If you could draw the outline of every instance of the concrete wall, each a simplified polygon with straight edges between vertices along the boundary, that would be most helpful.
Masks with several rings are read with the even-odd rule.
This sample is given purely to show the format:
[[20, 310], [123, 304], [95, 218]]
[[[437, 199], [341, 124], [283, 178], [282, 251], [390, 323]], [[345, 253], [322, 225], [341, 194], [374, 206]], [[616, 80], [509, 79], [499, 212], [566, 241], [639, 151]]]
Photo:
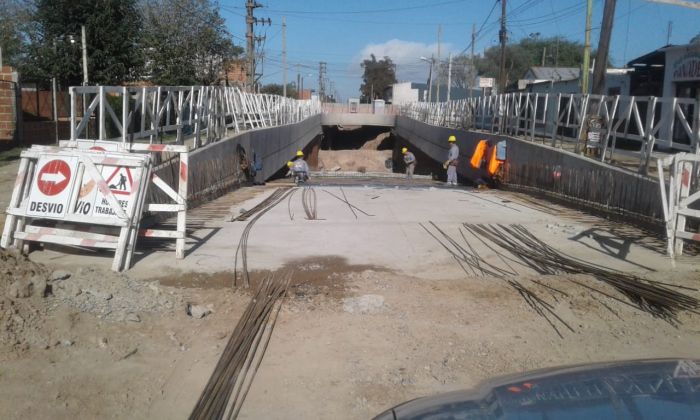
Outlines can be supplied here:
[[[244, 153], [251, 162], [254, 155], [262, 159], [263, 166], [262, 177], [267, 180], [285, 166], [298, 149], [308, 150], [310, 145], [322, 133], [319, 114], [296, 124], [247, 131], [205, 146], [190, 153], [189, 160], [189, 168], [188, 201], [197, 202], [204, 201], [230, 190], [245, 181], [245, 176], [241, 169], [239, 156]], [[157, 170], [158, 175], [171, 185], [173, 185], [178, 173], [179, 162], [173, 160], [172, 164], [167, 164]], [[151, 188], [153, 202], [168, 202], [168, 198]]]
[[658, 181], [652, 178], [639, 175], [568, 152], [510, 137], [432, 126], [399, 115], [394, 132], [409, 147], [415, 147], [431, 158], [441, 162], [445, 160], [448, 148], [447, 137], [455, 134], [460, 151], [458, 173], [463, 181], [474, 181], [483, 173], [472, 168], [468, 162], [479, 140], [507, 141], [507, 161], [504, 172], [504, 185], [510, 188], [540, 192], [585, 207], [628, 216], [636, 221], [659, 224], [662, 218], [662, 212]]

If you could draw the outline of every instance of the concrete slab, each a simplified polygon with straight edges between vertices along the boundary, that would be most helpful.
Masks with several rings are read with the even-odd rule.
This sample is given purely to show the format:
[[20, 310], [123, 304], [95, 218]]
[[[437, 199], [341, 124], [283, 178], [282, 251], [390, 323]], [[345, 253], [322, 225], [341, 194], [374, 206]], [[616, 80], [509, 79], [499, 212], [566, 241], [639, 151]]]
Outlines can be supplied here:
[[[250, 270], [275, 270], [292, 261], [312, 257], [344, 257], [349, 264], [369, 264], [407, 275], [442, 279], [463, 277], [464, 273], [454, 260], [421, 225], [429, 226], [430, 221], [462, 242], [460, 230], [462, 223], [521, 224], [554, 247], [582, 259], [620, 270], [637, 272], [649, 269], [660, 271], [690, 269], [681, 261], [675, 266], [662, 254], [663, 242], [659, 240], [654, 248], [637, 242], [645, 233], [623, 234], [615, 233], [614, 225], [596, 217], [588, 216], [556, 206], [538, 207], [520, 199], [518, 194], [496, 191], [480, 191], [469, 188], [424, 188], [352, 186], [316, 186], [318, 220], [306, 220], [299, 191], [264, 215], [252, 229], [248, 242], [248, 266]], [[229, 222], [230, 215], [238, 215], [241, 209], [251, 209], [275, 190], [267, 188], [254, 198], [245, 201], [207, 222], [207, 228], [197, 230], [189, 236], [187, 257], [183, 260], [175, 260], [173, 252], [166, 250], [142, 250], [129, 274], [146, 278], [157, 274], [185, 272], [210, 273], [233, 270], [235, 252], [242, 233], [248, 222]], [[48, 250], [32, 253], [32, 259], [67, 266], [82, 265], [109, 266], [112, 254], [77, 255]], [[483, 258], [498, 263], [496, 254], [479, 243], [478, 238], [467, 238]], [[348, 205], [334, 196], [342, 197], [344, 192], [351, 204], [372, 216], [351, 211]]]

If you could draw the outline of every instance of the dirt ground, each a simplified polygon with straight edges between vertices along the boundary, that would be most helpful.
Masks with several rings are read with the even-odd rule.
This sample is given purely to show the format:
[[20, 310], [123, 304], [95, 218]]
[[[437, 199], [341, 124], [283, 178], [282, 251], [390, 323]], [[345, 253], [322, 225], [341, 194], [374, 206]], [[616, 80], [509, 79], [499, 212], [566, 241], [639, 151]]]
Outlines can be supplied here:
[[371, 150], [359, 149], [357, 150], [319, 150], [319, 159], [318, 170], [329, 171], [374, 172], [384, 172], [391, 173], [391, 168], [386, 168], [385, 161], [392, 158], [392, 150]]
[[[541, 206], [518, 194], [467, 190], [346, 187], [349, 200], [372, 216], [353, 216], [347, 205], [318, 189], [319, 220], [305, 220], [297, 198], [274, 208], [252, 229], [248, 252], [253, 279], [271, 272], [293, 272], [293, 286], [283, 306], [269, 347], [240, 416], [244, 419], [332, 418], [349, 419], [369, 418], [408, 399], [474, 386], [484, 379], [541, 368], [600, 361], [664, 357], [698, 357], [700, 326], [697, 315], [682, 313], [677, 327], [615, 300], [596, 296], [570, 279], [614, 293], [589, 276], [542, 276], [520, 269], [517, 279], [547, 297], [557, 313], [574, 328], [559, 335], [500, 279], [466, 273], [418, 224], [432, 220], [454, 235], [464, 221], [522, 223], [553, 246], [584, 259], [648, 278], [695, 288], [700, 274], [695, 257], [685, 257], [673, 265], [661, 254], [664, 243], [637, 230], [549, 204]], [[168, 249], [142, 256], [133, 269], [123, 275], [108, 271], [110, 255], [71, 255], [51, 248], [31, 254], [29, 259], [9, 252], [0, 253], [0, 419], [50, 418], [186, 418], [194, 406], [252, 292], [233, 287], [232, 256], [245, 223], [225, 221], [232, 215], [251, 208], [272, 190], [258, 187], [253, 198], [250, 189], [234, 192], [191, 216], [202, 223], [190, 237], [188, 258], [176, 263]], [[198, 320], [186, 312], [193, 304], [212, 312]], [[551, 295], [547, 285], [568, 295]]]

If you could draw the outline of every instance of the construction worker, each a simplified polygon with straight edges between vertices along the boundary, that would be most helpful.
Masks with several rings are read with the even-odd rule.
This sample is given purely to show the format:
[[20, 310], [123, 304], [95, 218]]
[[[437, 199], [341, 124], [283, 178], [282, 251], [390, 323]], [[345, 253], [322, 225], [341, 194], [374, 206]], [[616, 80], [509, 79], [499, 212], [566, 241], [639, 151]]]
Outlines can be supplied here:
[[296, 153], [296, 158], [293, 162], [292, 168], [292, 172], [297, 176], [304, 182], [309, 179], [309, 168], [307, 163], [304, 159], [304, 153], [299, 149]]
[[406, 147], [402, 148], [403, 159], [406, 166], [406, 179], [412, 179], [415, 168], [417, 162], [415, 157], [413, 153], [409, 151]]
[[448, 153], [447, 160], [443, 166], [447, 171], [447, 181], [446, 185], [454, 186], [458, 185], [457, 180], [457, 169], [459, 154], [459, 149], [456, 143], [456, 137], [452, 134], [448, 139], [450, 146]]

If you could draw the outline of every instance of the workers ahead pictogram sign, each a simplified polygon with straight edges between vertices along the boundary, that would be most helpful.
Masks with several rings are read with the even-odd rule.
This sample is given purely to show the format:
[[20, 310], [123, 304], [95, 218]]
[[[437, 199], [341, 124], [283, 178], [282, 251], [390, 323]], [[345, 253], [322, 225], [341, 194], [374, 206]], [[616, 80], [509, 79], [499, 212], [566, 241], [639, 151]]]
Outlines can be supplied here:
[[[134, 179], [133, 172], [139, 170], [137, 169], [121, 166], [102, 166], [101, 173], [110, 191], [115, 197], [122, 208], [126, 211], [133, 198], [132, 194]], [[98, 217], [115, 216], [116, 214], [102, 192], [96, 189], [93, 215]]]
[[27, 204], [27, 215], [36, 217], [53, 218], [61, 218], [65, 217], [69, 204], [70, 197], [78, 160], [77, 157], [64, 156], [44, 155], [38, 161]]

